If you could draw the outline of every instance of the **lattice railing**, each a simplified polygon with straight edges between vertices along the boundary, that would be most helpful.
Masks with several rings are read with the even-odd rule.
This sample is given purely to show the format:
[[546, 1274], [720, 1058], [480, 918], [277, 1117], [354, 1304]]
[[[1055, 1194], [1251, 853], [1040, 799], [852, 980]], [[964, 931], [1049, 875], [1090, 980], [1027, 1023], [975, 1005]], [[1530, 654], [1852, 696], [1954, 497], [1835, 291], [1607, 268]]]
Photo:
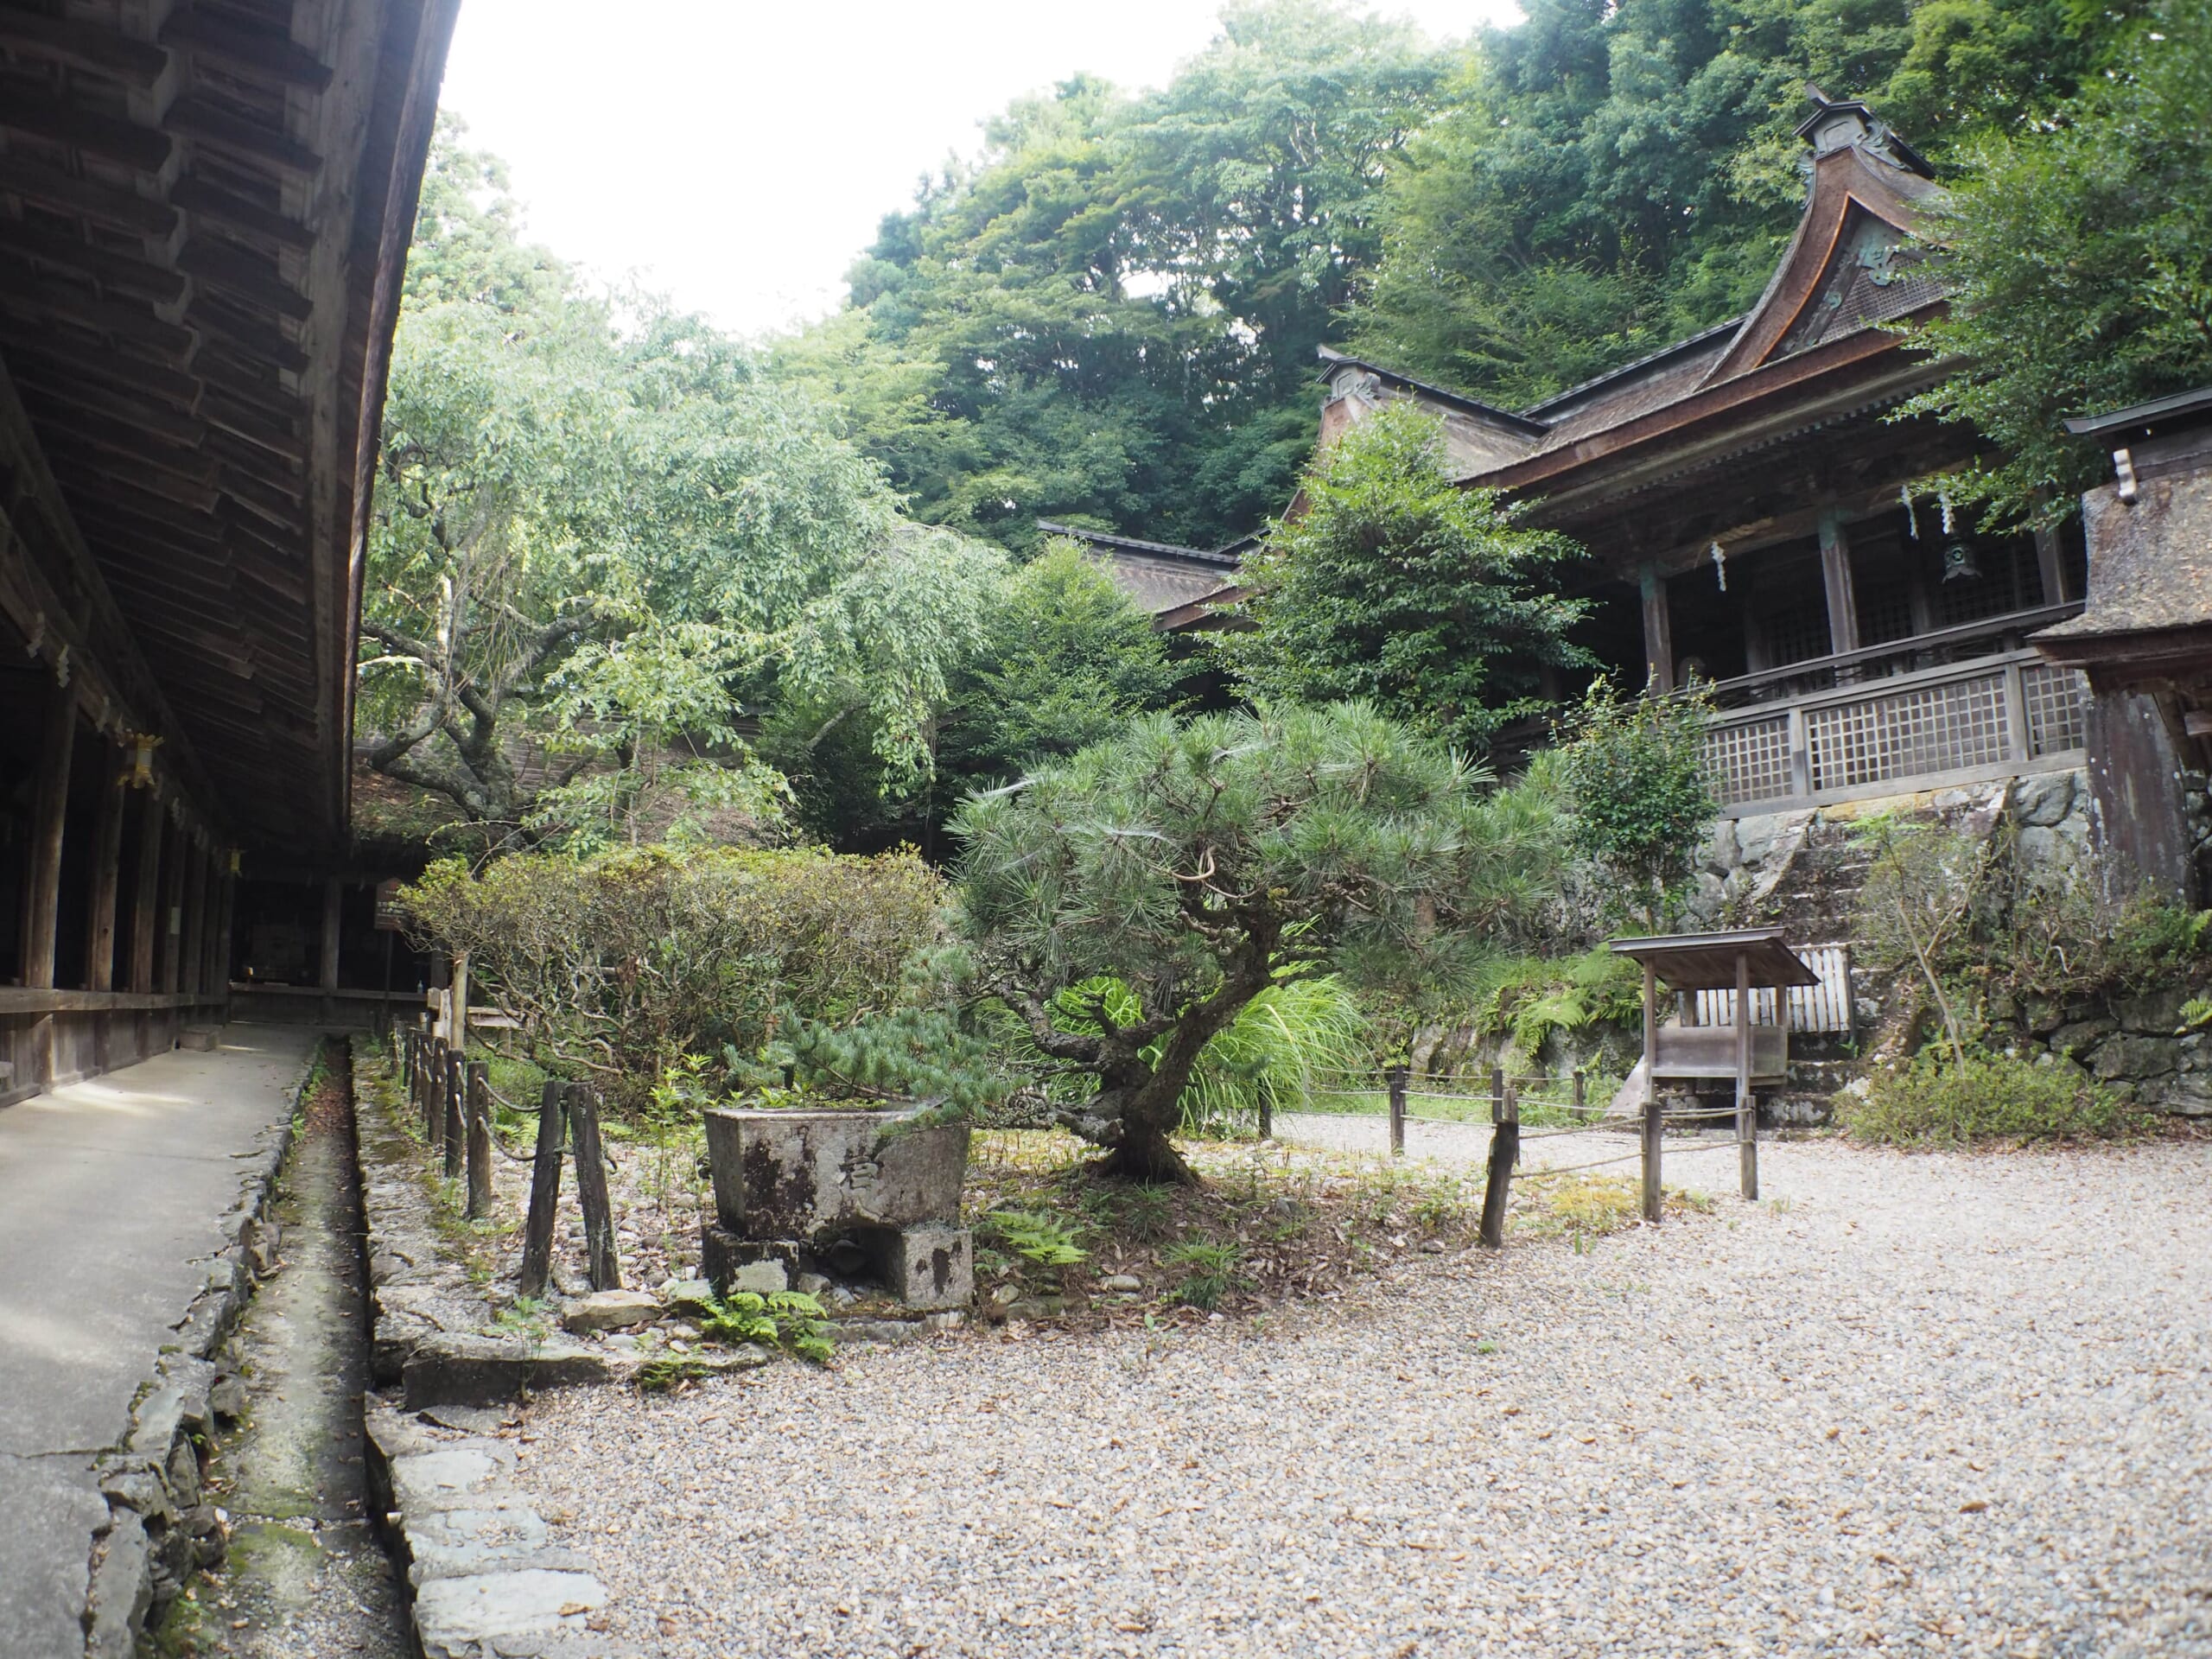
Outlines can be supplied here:
[[2082, 749], [2085, 738], [2088, 687], [2079, 673], [2023, 652], [1885, 678], [1854, 690], [1841, 688], [1718, 716], [1707, 735], [1702, 760], [1715, 798], [1725, 806], [1808, 798], [1815, 801], [1961, 773], [2001, 778], [2008, 767], [2025, 770], [2032, 761]]
[[2088, 686], [2080, 671], [2049, 664], [2031, 664], [2022, 668], [2022, 691], [2027, 715], [2031, 754], [2039, 756], [2084, 747], [2086, 741]]
[[1999, 673], [1806, 711], [1805, 718], [1812, 785], [1816, 792], [1985, 766], [2005, 758], [2010, 737], [2004, 675]]
[[1785, 797], [1792, 792], [1789, 721], [1785, 716], [1717, 728], [1707, 733], [1702, 760], [1716, 798], [1724, 804]]

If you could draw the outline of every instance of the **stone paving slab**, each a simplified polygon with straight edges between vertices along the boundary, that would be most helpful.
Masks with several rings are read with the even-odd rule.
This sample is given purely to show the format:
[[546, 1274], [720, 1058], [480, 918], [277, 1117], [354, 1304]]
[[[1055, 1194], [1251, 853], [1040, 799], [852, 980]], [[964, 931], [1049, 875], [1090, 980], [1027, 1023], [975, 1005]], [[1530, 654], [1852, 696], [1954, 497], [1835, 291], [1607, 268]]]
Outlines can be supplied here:
[[93, 1464], [133, 1433], [132, 1404], [167, 1348], [190, 1356], [210, 1347], [238, 1301], [253, 1215], [281, 1157], [297, 1091], [319, 1037], [308, 1029], [227, 1026], [210, 1052], [175, 1052], [0, 1109], [0, 1652], [11, 1659], [82, 1659], [91, 1560], [111, 1521]]

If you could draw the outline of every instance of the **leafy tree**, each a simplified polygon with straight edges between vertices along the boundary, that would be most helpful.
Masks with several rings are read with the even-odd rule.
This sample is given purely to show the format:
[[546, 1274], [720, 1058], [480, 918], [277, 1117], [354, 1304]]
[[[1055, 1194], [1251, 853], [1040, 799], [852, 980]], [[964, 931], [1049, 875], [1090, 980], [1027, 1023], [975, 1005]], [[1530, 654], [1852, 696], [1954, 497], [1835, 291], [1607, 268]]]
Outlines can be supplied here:
[[1930, 235], [1953, 297], [1948, 313], [1918, 334], [1955, 372], [1907, 408], [1971, 423], [2002, 448], [2005, 458], [1961, 480], [2003, 523], [2059, 514], [2101, 477], [2105, 458], [2096, 445], [2067, 436], [2062, 417], [2119, 408], [2212, 381], [2212, 3], [2171, 0], [2136, 22], [2118, 41], [2108, 70], [2051, 122], [2020, 128], [1971, 151], [1950, 200], [1937, 209]]
[[1355, 306], [1354, 347], [1363, 353], [1511, 405], [1535, 400], [1748, 308], [1764, 283], [1802, 206], [1802, 144], [1794, 136], [1807, 81], [1867, 100], [1939, 163], [1977, 134], [2056, 107], [2093, 65], [2101, 20], [2056, 0], [1528, 0], [1521, 23], [1482, 33], [1452, 81], [1442, 113], [1402, 148], [1378, 213], [1386, 250]]
[[889, 844], [904, 836], [933, 851], [942, 823], [969, 791], [1007, 782], [1035, 762], [1066, 755], [1119, 732], [1135, 715], [1174, 709], [1191, 666], [1171, 658], [1165, 639], [1095, 561], [1062, 541], [1013, 575], [996, 593], [975, 648], [950, 674], [941, 712], [928, 729], [932, 749], [928, 782], [918, 791], [899, 793], [889, 789], [863, 720], [839, 733], [823, 733], [814, 709], [797, 706], [773, 722], [763, 738], [765, 753], [794, 780], [804, 828], [849, 848]]
[[851, 436], [883, 464], [918, 517], [971, 530], [1024, 554], [1034, 549], [1037, 515], [1134, 527], [1158, 538], [1217, 545], [1278, 508], [1312, 443], [1313, 352], [1381, 245], [1373, 218], [1385, 160], [1429, 114], [1442, 60], [1407, 26], [1349, 16], [1318, 0], [1230, 6], [1218, 38], [1159, 92], [1130, 98], [1088, 76], [1015, 105], [988, 125], [983, 156], [926, 182], [911, 212], [891, 216], [850, 273], [851, 309], [772, 349], [778, 373], [819, 387], [847, 410]]
[[1416, 406], [1401, 402], [1375, 412], [1317, 458], [1302, 481], [1300, 510], [1282, 522], [1244, 568], [1253, 630], [1224, 636], [1225, 658], [1259, 696], [1313, 703], [1366, 697], [1384, 713], [1478, 752], [1506, 721], [1544, 709], [1542, 670], [1578, 666], [1588, 659], [1566, 636], [1585, 607], [1557, 594], [1550, 577], [1575, 549], [1560, 537], [1522, 528], [1493, 493], [1458, 488], [1445, 474], [1440, 424]]
[[1139, 720], [1122, 735], [1033, 772], [1021, 786], [971, 798], [953, 823], [963, 843], [957, 889], [981, 990], [1004, 1001], [1051, 1064], [1096, 1084], [1061, 1107], [1061, 1122], [1109, 1153], [1101, 1167], [1145, 1181], [1194, 1179], [1169, 1141], [1199, 1059], [1217, 1034], [1268, 988], [1340, 973], [1350, 984], [1401, 984], [1444, 974], [1465, 960], [1470, 944], [1529, 898], [1521, 876], [1544, 849], [1475, 793], [1476, 776], [1464, 762], [1363, 704]]
[[1618, 696], [1608, 682], [1593, 682], [1553, 763], [1564, 796], [1569, 836], [1575, 849], [1595, 863], [1625, 910], [1654, 932], [1675, 909], [1696, 868], [1696, 853], [1718, 810], [1702, 768], [1702, 749], [1712, 708], [1708, 699], [1695, 695]]
[[864, 711], [886, 778], [909, 787], [927, 771], [926, 725], [945, 697], [945, 676], [976, 645], [1003, 569], [1000, 556], [949, 532], [904, 521], [875, 464], [836, 437], [804, 395], [762, 382], [744, 352], [701, 323], [634, 300], [620, 321], [549, 256], [519, 244], [496, 164], [461, 149], [450, 125], [435, 147], [393, 361], [365, 581], [360, 722], [377, 769], [451, 799], [495, 842], [567, 833], [601, 839], [665, 829], [672, 799], [756, 822], [774, 817], [781, 786], [756, 765], [741, 733], [741, 712], [786, 700]]

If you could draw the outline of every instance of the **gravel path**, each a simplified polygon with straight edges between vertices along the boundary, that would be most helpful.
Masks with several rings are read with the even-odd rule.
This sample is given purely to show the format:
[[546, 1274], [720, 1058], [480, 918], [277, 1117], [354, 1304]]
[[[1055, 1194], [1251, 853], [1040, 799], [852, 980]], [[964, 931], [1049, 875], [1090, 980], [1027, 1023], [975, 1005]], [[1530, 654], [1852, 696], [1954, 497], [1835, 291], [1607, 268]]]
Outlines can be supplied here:
[[1421, 1262], [1340, 1303], [1190, 1332], [1080, 1338], [965, 1336], [852, 1357], [829, 1375], [786, 1364], [676, 1401], [601, 1391], [552, 1396], [532, 1410], [524, 1466], [616, 1592], [614, 1630], [653, 1654], [696, 1656], [1481, 1655], [1869, 1653], [2212, 1656], [2212, 1147], [2202, 1143], [1983, 1157], [1897, 1156], [1820, 1141], [1763, 1147], [1767, 1203], [1617, 1236], [1580, 1255], [1556, 1242]]

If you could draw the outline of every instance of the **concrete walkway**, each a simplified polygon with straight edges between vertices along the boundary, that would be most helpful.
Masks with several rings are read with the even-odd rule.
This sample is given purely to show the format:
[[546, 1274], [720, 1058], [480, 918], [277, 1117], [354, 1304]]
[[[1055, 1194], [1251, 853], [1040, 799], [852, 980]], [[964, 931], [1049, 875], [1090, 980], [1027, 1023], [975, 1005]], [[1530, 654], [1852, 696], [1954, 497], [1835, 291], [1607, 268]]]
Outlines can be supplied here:
[[216, 1224], [238, 1197], [243, 1162], [286, 1124], [317, 1033], [300, 1028], [232, 1026], [214, 1052], [181, 1051], [0, 1110], [0, 1654], [10, 1659], [82, 1659], [89, 1555], [109, 1513], [92, 1471], [93, 1459], [124, 1434], [134, 1395], [207, 1278], [209, 1262], [224, 1242]]

